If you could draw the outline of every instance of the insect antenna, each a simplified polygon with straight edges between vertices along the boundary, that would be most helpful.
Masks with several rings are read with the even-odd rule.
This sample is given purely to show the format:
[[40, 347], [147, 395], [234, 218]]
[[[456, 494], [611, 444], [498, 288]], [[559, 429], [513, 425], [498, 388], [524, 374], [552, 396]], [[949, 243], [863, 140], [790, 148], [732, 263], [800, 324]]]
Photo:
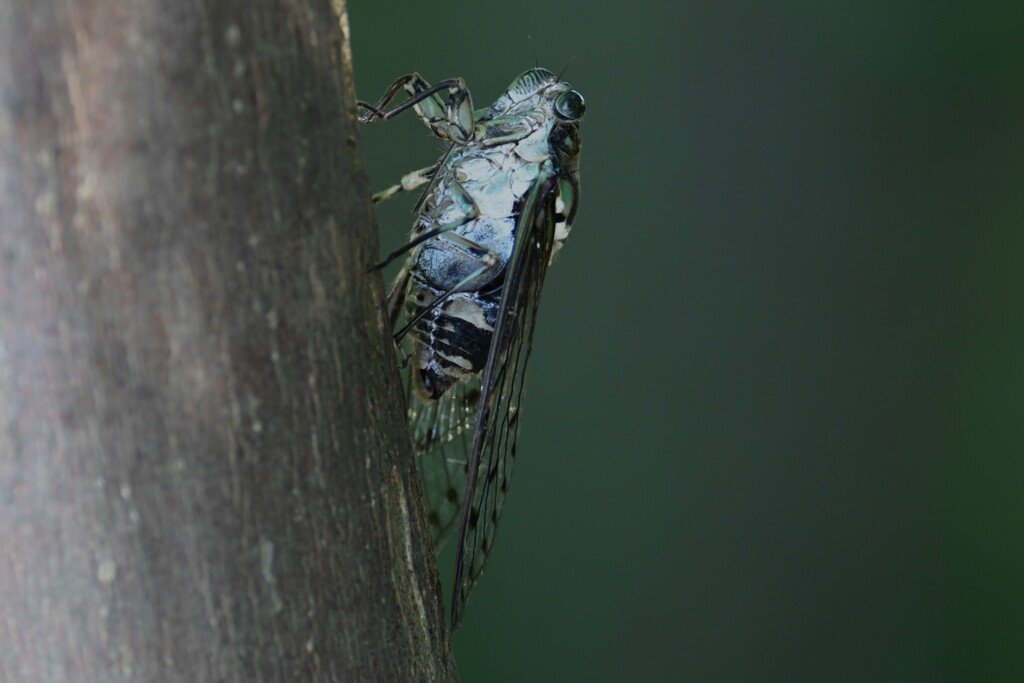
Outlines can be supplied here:
[[575, 59], [575, 55], [568, 60], [568, 61], [556, 78], [556, 82], [560, 82], [563, 76], [569, 67]]

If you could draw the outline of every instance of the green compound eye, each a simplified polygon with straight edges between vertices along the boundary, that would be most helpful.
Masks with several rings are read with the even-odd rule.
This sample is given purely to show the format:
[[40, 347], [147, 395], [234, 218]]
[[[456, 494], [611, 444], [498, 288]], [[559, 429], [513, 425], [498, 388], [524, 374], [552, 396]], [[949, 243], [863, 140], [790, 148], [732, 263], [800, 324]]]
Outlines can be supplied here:
[[583, 98], [577, 91], [568, 91], [557, 98], [554, 105], [555, 112], [560, 119], [573, 121], [580, 119], [583, 115], [585, 111], [585, 106]]

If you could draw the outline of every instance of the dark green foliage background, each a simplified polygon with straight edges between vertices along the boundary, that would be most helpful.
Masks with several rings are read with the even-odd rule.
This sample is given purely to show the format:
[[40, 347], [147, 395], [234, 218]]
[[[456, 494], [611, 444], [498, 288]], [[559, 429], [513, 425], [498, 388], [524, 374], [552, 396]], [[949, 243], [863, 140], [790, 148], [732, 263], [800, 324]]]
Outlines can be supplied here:
[[[1021, 3], [556, 1], [391, 3], [354, 0], [350, 6], [358, 94], [374, 100], [396, 76], [417, 69], [430, 81], [463, 75], [480, 107], [490, 102], [515, 75], [537, 62], [557, 71], [575, 57], [565, 77], [585, 95], [582, 207], [570, 242], [549, 275], [536, 338], [519, 460], [497, 547], [454, 643], [464, 681], [1024, 681], [1024, 74]], [[442, 148], [412, 116], [363, 129], [365, 159], [377, 188], [434, 160]], [[402, 244], [411, 221], [409, 197], [379, 209], [383, 250]]]

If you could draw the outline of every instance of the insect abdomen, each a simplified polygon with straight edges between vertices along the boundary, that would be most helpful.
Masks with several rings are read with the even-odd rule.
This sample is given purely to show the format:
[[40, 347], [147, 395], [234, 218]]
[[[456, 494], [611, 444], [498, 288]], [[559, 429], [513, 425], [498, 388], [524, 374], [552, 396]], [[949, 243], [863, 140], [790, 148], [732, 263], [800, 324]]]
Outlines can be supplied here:
[[[486, 365], [499, 303], [496, 296], [471, 292], [453, 295], [442, 304], [426, 314], [415, 326], [412, 335], [416, 345], [414, 379], [416, 389], [424, 398], [434, 400], [441, 397], [455, 382], [465, 375], [480, 373]], [[419, 296], [409, 298], [410, 314], [416, 315], [441, 293], [424, 286]], [[434, 296], [422, 296], [431, 291]]]

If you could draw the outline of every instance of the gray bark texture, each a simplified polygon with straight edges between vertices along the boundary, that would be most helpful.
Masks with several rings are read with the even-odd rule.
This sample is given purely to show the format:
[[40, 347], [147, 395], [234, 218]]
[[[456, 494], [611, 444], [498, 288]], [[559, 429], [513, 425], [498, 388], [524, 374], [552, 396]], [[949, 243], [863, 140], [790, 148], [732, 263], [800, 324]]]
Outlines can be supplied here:
[[381, 279], [365, 271], [378, 252], [356, 133], [344, 0], [0, 0], [0, 679], [5, 683], [121, 681], [455, 681], [438, 582], [403, 416], [398, 376], [383, 313]]

